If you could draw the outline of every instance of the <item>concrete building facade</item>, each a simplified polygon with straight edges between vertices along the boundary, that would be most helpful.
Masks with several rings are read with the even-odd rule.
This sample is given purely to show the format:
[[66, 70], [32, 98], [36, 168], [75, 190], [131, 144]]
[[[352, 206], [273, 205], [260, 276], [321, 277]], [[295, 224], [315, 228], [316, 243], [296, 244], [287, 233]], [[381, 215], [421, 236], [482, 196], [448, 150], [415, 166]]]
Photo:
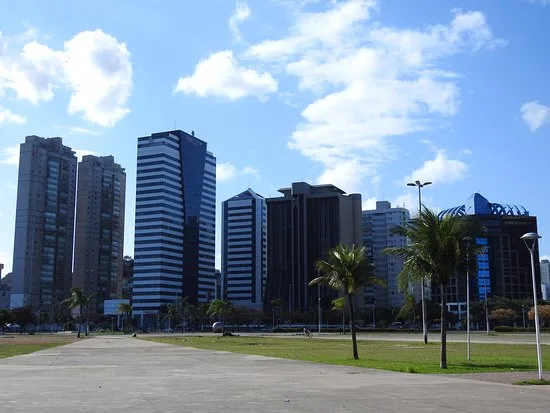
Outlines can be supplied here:
[[123, 271], [124, 226], [125, 220], [126, 176], [125, 170], [115, 162], [112, 156], [99, 157], [89, 155], [83, 157], [78, 170], [78, 186], [76, 216], [75, 243], [73, 286], [81, 288], [86, 295], [93, 294], [92, 302], [89, 309], [91, 315], [103, 314], [103, 301], [117, 298], [117, 287]]
[[540, 262], [541, 284], [550, 284], [550, 261], [546, 259], [542, 259]]
[[[265, 311], [272, 311], [272, 300], [281, 300], [289, 310], [302, 312], [316, 310], [318, 301], [318, 289], [308, 285], [311, 280], [317, 277], [316, 261], [325, 257], [328, 251], [340, 243], [359, 246], [362, 244], [361, 218], [361, 194], [345, 195], [345, 192], [333, 185], [310, 185], [304, 182], [296, 182], [291, 187], [280, 189], [283, 197], [266, 199], [267, 209], [267, 279], [264, 306]], [[322, 287], [319, 291], [325, 308], [330, 306], [330, 301], [334, 296], [334, 292]], [[360, 309], [363, 305], [363, 297], [359, 296], [357, 305]]]
[[77, 158], [71, 148], [63, 145], [61, 138], [43, 138], [36, 136], [28, 136], [20, 148], [13, 268], [13, 282], [11, 298], [11, 308], [30, 306], [36, 311], [55, 312], [63, 299], [67, 297], [71, 286], [72, 271], [77, 162]]
[[267, 270], [267, 208], [265, 199], [251, 189], [247, 190], [227, 200], [222, 203], [222, 271], [225, 289], [224, 293], [225, 299], [230, 301], [236, 305], [241, 305], [261, 309], [263, 305], [263, 300]]
[[161, 306], [171, 304], [184, 297], [188, 297], [190, 303], [207, 302], [215, 296], [215, 224], [216, 202], [216, 158], [207, 149], [207, 143], [181, 130], [175, 130], [138, 138], [137, 176], [133, 294], [133, 313], [144, 326], [158, 325], [158, 313]]
[[392, 208], [389, 201], [377, 201], [375, 210], [366, 210], [362, 212], [362, 221], [363, 241], [370, 259], [374, 262], [376, 276], [387, 283], [387, 287], [371, 287], [365, 288], [365, 305], [372, 305], [377, 308], [400, 308], [403, 304], [403, 294], [398, 288], [397, 278], [403, 267], [403, 261], [397, 257], [383, 254], [384, 249], [390, 247], [403, 247], [407, 245], [407, 238], [391, 233], [396, 226], [404, 226], [410, 218], [408, 209], [397, 207]]

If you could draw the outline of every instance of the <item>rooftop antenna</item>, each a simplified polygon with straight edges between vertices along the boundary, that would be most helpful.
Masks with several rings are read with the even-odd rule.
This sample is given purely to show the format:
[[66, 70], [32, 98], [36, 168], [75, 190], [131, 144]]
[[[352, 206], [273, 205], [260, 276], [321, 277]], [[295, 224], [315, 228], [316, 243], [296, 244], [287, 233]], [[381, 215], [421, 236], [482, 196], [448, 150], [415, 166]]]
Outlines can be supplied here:
[[195, 131], [193, 130], [192, 129], [191, 134], [194, 138], [195, 136]]

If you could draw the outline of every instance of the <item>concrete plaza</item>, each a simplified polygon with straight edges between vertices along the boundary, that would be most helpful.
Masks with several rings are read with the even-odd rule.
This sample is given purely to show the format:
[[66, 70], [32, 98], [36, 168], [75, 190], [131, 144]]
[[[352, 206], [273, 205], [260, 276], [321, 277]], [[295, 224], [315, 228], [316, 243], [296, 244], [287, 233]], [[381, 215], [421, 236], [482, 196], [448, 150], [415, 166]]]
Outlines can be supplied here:
[[191, 349], [150, 342], [128, 337], [94, 337], [69, 345], [22, 356], [0, 360], [0, 411], [13, 413], [30, 412], [169, 412], [397, 412], [548, 412], [550, 408], [550, 388], [544, 386], [526, 387], [476, 381], [448, 376], [408, 374], [310, 363], [238, 354]]

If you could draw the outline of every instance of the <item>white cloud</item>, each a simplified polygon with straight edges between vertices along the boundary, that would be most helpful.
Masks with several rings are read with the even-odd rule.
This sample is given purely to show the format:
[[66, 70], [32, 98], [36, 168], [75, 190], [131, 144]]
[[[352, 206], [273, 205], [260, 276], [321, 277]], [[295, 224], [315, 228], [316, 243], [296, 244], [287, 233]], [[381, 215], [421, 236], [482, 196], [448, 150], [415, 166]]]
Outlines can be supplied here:
[[452, 183], [463, 179], [468, 175], [469, 169], [468, 165], [460, 159], [449, 159], [444, 150], [438, 150], [435, 155], [435, 158], [430, 160], [425, 161], [421, 167], [415, 170], [408, 176], [403, 179], [404, 184], [409, 182], [418, 180], [423, 181], [430, 181], [436, 183]]
[[90, 135], [101, 135], [101, 131], [96, 131], [86, 128], [73, 126], [69, 126], [69, 133], [71, 134]]
[[20, 147], [21, 146], [18, 145], [5, 148], [1, 151], [2, 155], [1, 160], [0, 158], [0, 163], [4, 164], [15, 165], [19, 165]]
[[97, 153], [89, 150], [83, 149], [73, 149], [74, 152], [77, 157], [79, 162], [83, 160], [82, 159], [84, 156], [91, 155], [97, 156]]
[[377, 197], [371, 197], [362, 201], [362, 209], [363, 211], [368, 210], [375, 210], [376, 208]]
[[235, 166], [233, 164], [229, 163], [218, 163], [216, 166], [216, 180], [219, 182], [227, 181], [230, 180], [235, 177], [237, 170]]
[[232, 164], [228, 162], [229, 163], [218, 163], [216, 167], [216, 177], [217, 181], [221, 182], [228, 181], [234, 178], [239, 175], [252, 175], [258, 178], [260, 176], [258, 171], [255, 167], [249, 166], [239, 169]]
[[550, 123], [550, 106], [546, 106], [541, 104], [537, 101], [532, 101], [526, 103], [522, 105], [521, 109], [522, 117], [524, 121], [529, 127], [532, 133], [534, 132], [546, 123]]
[[493, 49], [506, 43], [494, 36], [483, 12], [454, 10], [451, 22], [420, 29], [401, 29], [384, 26], [380, 23], [368, 24], [377, 2], [366, 0], [349, 0], [331, 3], [330, 9], [317, 13], [299, 12], [287, 35], [279, 39], [263, 41], [250, 47], [245, 53], [248, 58], [273, 66], [273, 70], [283, 67], [285, 73], [296, 78], [300, 89], [313, 92], [314, 99], [301, 113], [303, 120], [292, 133], [288, 146], [324, 166], [324, 171], [317, 180], [355, 189], [360, 186], [363, 178], [376, 176], [380, 165], [397, 158], [392, 138], [431, 128], [440, 118], [454, 115], [459, 107], [458, 75], [450, 70], [444, 59], [457, 53]]
[[229, 20], [228, 24], [231, 31], [235, 40], [238, 41], [242, 41], [242, 36], [240, 32], [239, 25], [240, 24], [247, 20], [251, 18], [251, 11], [249, 7], [246, 3], [241, 1], [237, 1], [235, 9]]
[[540, 260], [550, 260], [550, 255], [541, 255], [540, 258]]
[[80, 32], [69, 41], [65, 43], [65, 68], [66, 80], [70, 86], [72, 94], [68, 109], [70, 114], [82, 113], [84, 118], [93, 123], [106, 127], [112, 126], [127, 115], [130, 110], [126, 105], [132, 89], [132, 67], [130, 61], [130, 54], [125, 43], [119, 43], [116, 38], [107, 34], [100, 30]]
[[276, 92], [278, 88], [278, 82], [267, 72], [261, 73], [249, 68], [240, 65], [230, 50], [217, 52], [212, 54], [198, 63], [192, 76], [184, 77], [179, 78], [177, 85], [174, 92], [182, 92], [186, 94], [195, 94], [201, 97], [206, 97], [210, 96], [226, 98], [230, 100], [235, 100], [249, 96], [255, 97], [261, 100], [265, 99], [267, 95]]
[[26, 119], [22, 116], [14, 113], [8, 109], [2, 108], [0, 105], [0, 125], [5, 122], [5, 123], [9, 123], [22, 124], [26, 122]]
[[132, 87], [132, 70], [129, 53], [125, 44], [100, 30], [81, 32], [65, 43], [63, 50], [57, 51], [35, 40], [26, 43], [19, 52], [13, 53], [10, 47], [11, 41], [4, 36], [3, 51], [0, 55], [0, 97], [8, 90], [13, 91], [17, 98], [36, 104], [42, 101], [49, 101], [53, 99], [57, 89], [63, 87], [69, 90], [71, 94], [68, 110], [70, 114], [81, 113], [84, 119], [104, 127], [112, 126], [129, 112], [127, 103]]

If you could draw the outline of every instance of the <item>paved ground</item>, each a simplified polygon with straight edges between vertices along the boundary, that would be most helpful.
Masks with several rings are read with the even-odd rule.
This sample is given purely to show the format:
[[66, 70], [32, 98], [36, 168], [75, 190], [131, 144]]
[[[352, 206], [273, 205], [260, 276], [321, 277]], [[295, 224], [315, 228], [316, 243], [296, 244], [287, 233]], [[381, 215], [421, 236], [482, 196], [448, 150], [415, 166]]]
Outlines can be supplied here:
[[446, 376], [425, 376], [300, 362], [246, 355], [191, 349], [150, 342], [120, 336], [94, 338], [69, 345], [24, 356], [0, 360], [0, 411], [13, 413], [28, 412], [60, 413], [71, 412], [223, 412], [416, 412], [549, 412], [550, 387], [524, 387], [482, 382]]

